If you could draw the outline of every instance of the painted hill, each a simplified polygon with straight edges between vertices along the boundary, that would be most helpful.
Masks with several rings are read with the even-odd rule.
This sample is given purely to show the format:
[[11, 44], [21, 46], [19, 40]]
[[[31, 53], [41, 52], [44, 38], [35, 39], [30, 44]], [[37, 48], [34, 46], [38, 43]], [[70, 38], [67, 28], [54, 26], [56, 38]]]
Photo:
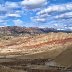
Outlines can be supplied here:
[[24, 36], [12, 37], [12, 38], [7, 40], [1, 39], [0, 44], [0, 54], [3, 55], [18, 55], [22, 54], [26, 57], [33, 58], [37, 58], [35, 57], [40, 58], [54, 58], [59, 55], [59, 54], [65, 50], [70, 46], [72, 49], [72, 33], [48, 33], [46, 34], [42, 34], [38, 35], [38, 34], [34, 36]]
[[[16, 63], [19, 64], [22, 62], [23, 65], [22, 59], [23, 61], [26, 60], [24, 61], [29, 60], [38, 60], [36, 59], [40, 60], [39, 59], [43, 60], [44, 59], [48, 60], [49, 59], [53, 60], [59, 64], [60, 64], [67, 67], [72, 65], [72, 61], [71, 63], [72, 59], [72, 33], [68, 32], [70, 33], [64, 32], [59, 32], [56, 30], [55, 32], [51, 32], [48, 30], [51, 30], [47, 28], [46, 30], [46, 28], [42, 29], [38, 28], [24, 28], [24, 26], [22, 30], [22, 27], [2, 27], [4, 28], [0, 28], [0, 35], [3, 35], [0, 38], [0, 64], [4, 64], [8, 65], [9, 62], [11, 65]], [[51, 31], [53, 30], [52, 28]], [[17, 61], [14, 61], [15, 60]]]

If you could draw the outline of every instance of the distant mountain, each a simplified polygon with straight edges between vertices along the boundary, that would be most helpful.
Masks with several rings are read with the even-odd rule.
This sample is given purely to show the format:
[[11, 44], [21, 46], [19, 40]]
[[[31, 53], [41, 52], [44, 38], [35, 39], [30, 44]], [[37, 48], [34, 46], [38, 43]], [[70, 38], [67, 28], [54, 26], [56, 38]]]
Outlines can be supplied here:
[[0, 35], [14, 35], [27, 34], [36, 34], [47, 33], [53, 31], [57, 31], [53, 28], [44, 28], [32, 27], [27, 28], [25, 27], [12, 26], [8, 26], [6, 27], [0, 27]]
[[[27, 27], [18, 27], [18, 26], [7, 26], [7, 27], [0, 27], [0, 35], [15, 35], [16, 36], [21, 34], [24, 35], [24, 34], [31, 34], [31, 35], [34, 35], [34, 34], [42, 34], [42, 33], [48, 33], [48, 32], [66, 32], [61, 30], [57, 30], [53, 28], [38, 28], [38, 27], [29, 27], [28, 29]], [[66, 31], [67, 32], [67, 31]], [[69, 31], [68, 31], [69, 32]]]

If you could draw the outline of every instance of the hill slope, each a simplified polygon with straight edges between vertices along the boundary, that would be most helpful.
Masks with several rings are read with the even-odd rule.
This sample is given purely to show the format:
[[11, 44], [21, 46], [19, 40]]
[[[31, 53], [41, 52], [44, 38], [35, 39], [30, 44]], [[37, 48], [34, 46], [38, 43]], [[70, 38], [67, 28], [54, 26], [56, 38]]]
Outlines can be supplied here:
[[[64, 56], [66, 60], [66, 57], [63, 55], [66, 54], [69, 56], [70, 55], [69, 53], [70, 51], [67, 49], [70, 48], [71, 48], [72, 51], [72, 33], [56, 32], [58, 33], [50, 32], [51, 33], [46, 33], [38, 34], [30, 35], [24, 34], [26, 35], [12, 36], [11, 34], [9, 39], [6, 38], [10, 36], [7, 35], [6, 37], [5, 35], [3, 39], [1, 36], [0, 41], [0, 58], [8, 58], [23, 59], [53, 59], [57, 61], [57, 62], [63, 64], [64, 66], [64, 61], [62, 62], [60, 62], [60, 58], [61, 60]], [[71, 55], [70, 58], [67, 59], [70, 59], [65, 62], [70, 61]], [[68, 66], [71, 62], [67, 64]], [[69, 51], [68, 53], [67, 50]]]
[[[70, 46], [72, 46], [72, 33], [66, 34], [68, 33], [47, 33], [49, 34], [44, 34], [32, 36], [27, 36], [29, 37], [25, 36], [27, 37], [22, 36], [24, 37], [15, 37], [8, 40], [1, 40], [0, 43], [0, 54], [7, 54], [16, 55], [14, 54], [18, 55], [21, 54], [28, 55], [41, 53], [45, 52], [49, 53], [47, 55], [51, 56], [51, 55], [55, 56], [54, 55], [57, 55]], [[53, 53], [54, 51], [54, 54]]]

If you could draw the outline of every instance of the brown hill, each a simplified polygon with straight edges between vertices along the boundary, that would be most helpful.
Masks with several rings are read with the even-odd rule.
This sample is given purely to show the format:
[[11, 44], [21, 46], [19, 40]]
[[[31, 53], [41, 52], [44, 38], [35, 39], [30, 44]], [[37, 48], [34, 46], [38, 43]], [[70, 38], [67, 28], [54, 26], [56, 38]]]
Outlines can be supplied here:
[[4, 36], [9, 35], [11, 35], [16, 36], [21, 34], [22, 35], [28, 34], [32, 35], [37, 34], [48, 33], [49, 32], [56, 31], [56, 29], [52, 28], [44, 28], [32, 27], [27, 28], [25, 27], [12, 26], [8, 26], [6, 27], [0, 27], [0, 35], [3, 35], [1, 36], [6, 35]]
[[[67, 48], [69, 48], [67, 47], [72, 45], [72, 33], [47, 33], [49, 34], [44, 34], [32, 36], [24, 36], [14, 37], [10, 39], [7, 40], [1, 39], [0, 44], [0, 53], [7, 54], [15, 54], [13, 55], [17, 54], [21, 54], [19, 53], [27, 55], [31, 54], [40, 53], [46, 52], [51, 53], [52, 50], [52, 52], [55, 51], [53, 52], [60, 54], [58, 53], [62, 53], [60, 52], [64, 50]], [[51, 56], [53, 54], [47, 54]], [[55, 52], [58, 50], [59, 52]]]
[[[68, 47], [69, 48], [71, 48], [72, 50], [72, 33], [56, 32], [57, 33], [53, 32], [49, 32], [51, 31], [55, 31], [54, 29], [50, 29], [46, 28], [43, 29], [39, 28], [26, 28], [22, 27], [24, 28], [16, 27], [16, 26], [14, 27], [4, 27], [0, 28], [0, 36], [1, 34], [0, 43], [0, 58], [4, 58], [2, 57], [9, 58], [24, 59], [49, 59], [47, 58], [51, 59], [55, 59], [58, 63], [60, 63], [64, 65], [63, 62], [65, 61], [60, 62], [60, 58], [61, 60], [64, 56], [65, 58], [66, 60], [66, 57], [64, 55], [64, 53], [69, 55], [68, 56], [70, 55], [70, 58], [67, 59], [70, 59], [65, 62], [66, 63], [68, 61], [70, 61], [71, 56], [69, 53], [70, 51], [68, 50], [69, 52], [67, 52]], [[20, 34], [24, 34], [25, 35], [20, 35]], [[70, 64], [72, 62], [68, 63]]]

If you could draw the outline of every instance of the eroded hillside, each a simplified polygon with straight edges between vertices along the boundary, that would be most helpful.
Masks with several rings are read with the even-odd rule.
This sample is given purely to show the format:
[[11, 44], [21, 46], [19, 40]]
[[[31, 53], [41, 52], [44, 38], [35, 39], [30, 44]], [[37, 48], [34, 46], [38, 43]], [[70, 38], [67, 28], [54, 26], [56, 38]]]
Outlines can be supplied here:
[[[20, 54], [28, 56], [29, 55], [34, 55], [40, 53], [37, 57], [41, 58], [46, 56], [47, 57], [52, 57], [53, 55], [53, 57], [58, 55], [59, 54], [64, 50], [70, 46], [72, 47], [72, 33], [49, 33], [45, 34], [39, 34], [41, 35], [38, 34], [34, 36], [25, 36], [13, 37], [7, 40], [1, 39], [0, 42], [0, 54], [3, 55], [22, 55]], [[34, 57], [36, 57], [35, 55]], [[40, 56], [41, 55], [43, 56]]]
[[8, 35], [6, 36], [2, 36], [0, 39], [0, 65], [2, 65], [0, 69], [1, 70], [4, 72], [6, 71], [10, 71], [10, 70], [14, 72], [18, 71], [18, 70], [22, 71], [31, 72], [37, 72], [37, 69], [40, 72], [57, 72], [66, 71], [64, 72], [68, 71], [72, 72], [72, 68], [68, 68], [72, 66], [72, 33], [56, 32], [58, 33], [53, 32], [49, 32], [49, 33], [38, 34], [32, 35], [27, 34], [23, 35], [15, 36]]

